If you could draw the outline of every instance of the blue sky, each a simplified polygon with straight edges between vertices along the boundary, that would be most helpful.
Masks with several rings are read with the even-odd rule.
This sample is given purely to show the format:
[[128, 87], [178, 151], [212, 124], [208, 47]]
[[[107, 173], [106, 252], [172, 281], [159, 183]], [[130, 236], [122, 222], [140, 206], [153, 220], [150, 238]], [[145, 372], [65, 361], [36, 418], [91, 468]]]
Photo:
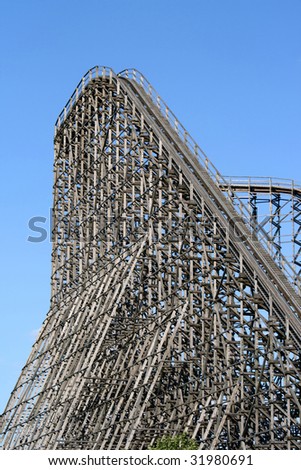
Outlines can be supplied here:
[[301, 134], [301, 0], [150, 0], [40, 0], [14, 1], [2, 0], [0, 23], [0, 83], [1, 109], [0, 114], [1, 154], [1, 273], [0, 410], [4, 407], [29, 353], [37, 332], [49, 308], [51, 242], [29, 243], [28, 220], [35, 216], [48, 216], [52, 201], [53, 128], [57, 116], [83, 74], [96, 64], [110, 66], [117, 72], [129, 67], [137, 68], [146, 76], [221, 172], [226, 175], [276, 176], [301, 180]]

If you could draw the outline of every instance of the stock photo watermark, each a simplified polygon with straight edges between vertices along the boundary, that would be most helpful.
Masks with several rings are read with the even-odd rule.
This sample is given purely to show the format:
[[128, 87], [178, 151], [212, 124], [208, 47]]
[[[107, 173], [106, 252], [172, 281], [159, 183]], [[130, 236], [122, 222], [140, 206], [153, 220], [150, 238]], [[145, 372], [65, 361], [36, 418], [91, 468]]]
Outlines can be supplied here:
[[[195, 214], [187, 214], [178, 217], [178, 219], [167, 219], [161, 222], [156, 217], [162, 218], [160, 213], [151, 216], [147, 213], [142, 220], [133, 215], [125, 213], [117, 217], [105, 217], [94, 213], [82, 219], [78, 216], [66, 216], [59, 219], [54, 228], [54, 222], [53, 209], [50, 209], [48, 217], [42, 216], [34, 216], [29, 219], [28, 224], [29, 234], [26, 240], [31, 243], [42, 243], [46, 241], [53, 242], [59, 237], [61, 243], [65, 241], [69, 243], [76, 242], [87, 243], [98, 238], [103, 239], [104, 236], [108, 236], [112, 239], [118, 240], [124, 232], [131, 233], [147, 231], [151, 226], [156, 232], [161, 231], [160, 239], [171, 235], [175, 241], [177, 237], [182, 237], [186, 234], [195, 231], [194, 235], [203, 237], [206, 236], [210, 237], [215, 231], [224, 237], [225, 241], [229, 236], [232, 241], [243, 243], [249, 240], [257, 240], [262, 237], [269, 237], [264, 228], [269, 220], [268, 217], [259, 224], [244, 219], [239, 215], [227, 221], [218, 219], [216, 216], [206, 216], [196, 219]], [[203, 222], [207, 227], [209, 222], [212, 227], [210, 230], [204, 229]]]

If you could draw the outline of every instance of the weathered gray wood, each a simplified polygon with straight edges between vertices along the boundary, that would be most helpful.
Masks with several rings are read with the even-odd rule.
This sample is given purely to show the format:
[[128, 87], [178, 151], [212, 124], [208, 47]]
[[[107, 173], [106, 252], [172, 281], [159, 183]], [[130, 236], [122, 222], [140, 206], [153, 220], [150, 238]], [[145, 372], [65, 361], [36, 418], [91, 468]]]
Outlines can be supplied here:
[[[184, 430], [198, 441], [201, 449], [301, 449], [300, 403], [301, 335], [300, 300], [290, 282], [256, 238], [252, 237], [252, 227], [244, 222], [234, 208], [240, 196], [222, 194], [232, 188], [221, 181], [220, 176], [146, 80], [137, 72], [124, 72], [119, 78], [108, 68], [93, 68], [81, 81], [56, 123], [54, 175], [54, 207], [51, 306], [37, 340], [1, 418], [3, 448], [11, 449], [146, 449], [160, 436], [179, 434]], [[244, 242], [235, 235], [235, 228], [245, 237]]]

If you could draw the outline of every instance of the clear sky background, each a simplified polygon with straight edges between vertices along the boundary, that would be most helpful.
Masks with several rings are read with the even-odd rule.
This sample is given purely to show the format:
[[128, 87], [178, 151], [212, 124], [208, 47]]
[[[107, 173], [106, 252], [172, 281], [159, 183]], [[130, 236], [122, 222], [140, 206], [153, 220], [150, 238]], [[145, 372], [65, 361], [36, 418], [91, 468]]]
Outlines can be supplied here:
[[51, 242], [31, 243], [26, 240], [30, 234], [27, 221], [34, 216], [48, 217], [52, 201], [53, 129], [56, 118], [82, 76], [87, 70], [97, 64], [111, 66], [116, 73], [126, 68], [137, 68], [145, 75], [221, 172], [226, 175], [270, 176], [301, 179], [301, 0], [25, 0], [2, 0], [0, 16], [0, 70], [1, 242], [1, 259], [0, 412], [4, 408], [49, 307]]

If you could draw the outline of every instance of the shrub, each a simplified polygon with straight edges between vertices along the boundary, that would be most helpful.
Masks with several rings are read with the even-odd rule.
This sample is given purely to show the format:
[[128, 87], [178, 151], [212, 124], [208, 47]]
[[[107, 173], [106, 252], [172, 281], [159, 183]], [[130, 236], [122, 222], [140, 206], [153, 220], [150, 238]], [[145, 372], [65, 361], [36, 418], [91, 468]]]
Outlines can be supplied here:
[[174, 436], [164, 436], [160, 438], [156, 441], [155, 446], [149, 448], [149, 450], [197, 450], [198, 446], [197, 442], [193, 439], [189, 438], [189, 437], [186, 433], [182, 433], [182, 434]]

